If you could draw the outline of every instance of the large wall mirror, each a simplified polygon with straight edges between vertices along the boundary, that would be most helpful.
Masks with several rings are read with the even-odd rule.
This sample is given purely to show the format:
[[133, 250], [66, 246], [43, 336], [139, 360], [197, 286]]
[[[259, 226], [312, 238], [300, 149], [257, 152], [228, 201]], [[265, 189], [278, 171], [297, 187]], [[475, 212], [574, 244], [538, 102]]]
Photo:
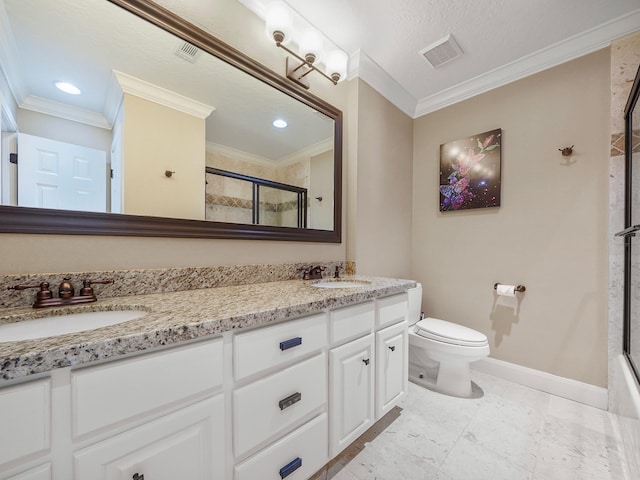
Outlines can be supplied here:
[[[231, 238], [341, 242], [342, 112], [153, 2], [137, 0], [0, 0], [0, 78], [2, 113], [2, 146], [0, 164], [0, 232]], [[66, 93], [55, 86], [57, 81], [73, 82], [81, 94]]]

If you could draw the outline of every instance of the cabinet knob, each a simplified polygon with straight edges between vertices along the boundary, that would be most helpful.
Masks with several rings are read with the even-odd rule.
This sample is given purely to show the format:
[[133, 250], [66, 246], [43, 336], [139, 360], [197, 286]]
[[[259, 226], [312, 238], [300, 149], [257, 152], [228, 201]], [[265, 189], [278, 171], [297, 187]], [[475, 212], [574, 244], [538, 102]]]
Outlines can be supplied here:
[[392, 345], [392, 346], [387, 347], [393, 352], [394, 350], [395, 352], [396, 347]]
[[132, 480], [144, 480], [144, 475], [141, 475], [137, 473], [136, 473], [132, 476]]
[[370, 359], [366, 358], [368, 359], [364, 359], [362, 360], [364, 364], [368, 366], [370, 362]]

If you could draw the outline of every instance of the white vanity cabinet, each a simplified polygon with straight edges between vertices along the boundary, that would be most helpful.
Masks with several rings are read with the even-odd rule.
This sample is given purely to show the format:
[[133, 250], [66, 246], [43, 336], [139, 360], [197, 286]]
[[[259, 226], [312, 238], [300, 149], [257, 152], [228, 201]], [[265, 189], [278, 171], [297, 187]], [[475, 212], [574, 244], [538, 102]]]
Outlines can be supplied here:
[[[149, 478], [153, 480], [172, 480], [178, 478], [187, 478], [197, 480], [223, 480], [225, 475], [224, 460], [224, 397], [222, 393], [210, 396], [223, 388], [223, 340], [217, 339], [162, 351], [142, 356], [75, 371], [71, 375], [72, 403], [72, 431], [74, 436], [83, 439], [107, 429], [125, 424], [137, 426], [75, 451], [73, 455], [74, 479], [79, 480], [125, 480]], [[195, 403], [191, 399], [203, 398]]]
[[407, 316], [408, 312], [407, 293], [376, 299], [376, 405], [375, 420], [379, 419], [391, 410], [406, 393], [408, 388], [408, 325]]
[[365, 303], [336, 310], [330, 312], [330, 335], [333, 347], [329, 352], [330, 390], [329, 414], [330, 428], [330, 456], [334, 457], [395, 406], [408, 389], [408, 371], [407, 294], [403, 293]]
[[307, 480], [397, 404], [407, 389], [407, 294], [403, 293], [251, 329], [224, 332], [221, 336], [80, 368], [53, 369], [47, 377], [0, 388], [0, 480], [283, 480]]
[[236, 461], [234, 480], [262, 480], [287, 478], [291, 480], [304, 480], [321, 468], [328, 460], [327, 434], [327, 313], [322, 313], [235, 334], [233, 339], [234, 377], [236, 381], [232, 397], [233, 425], [233, 451]]
[[7, 480], [51, 480], [51, 465], [48, 461], [47, 463], [18, 474], [13, 476], [7, 477], [6, 476]]
[[50, 480], [50, 466], [47, 464], [13, 476], [4, 475], [5, 472], [19, 470], [22, 465], [27, 465], [39, 459], [45, 460], [50, 453], [52, 436], [51, 427], [51, 380], [47, 378], [5, 388], [0, 390], [0, 413], [2, 413], [2, 421], [0, 425], [0, 478], [22, 479], [29, 480]]
[[330, 335], [333, 348], [329, 351], [329, 369], [330, 373], [329, 392], [329, 419], [330, 425], [329, 432], [330, 442], [329, 449], [331, 457], [335, 456], [369, 428], [374, 423], [374, 404], [375, 358], [374, 341], [375, 307], [374, 300], [364, 303], [330, 311]]
[[164, 416], [83, 449], [74, 454], [74, 475], [76, 479], [107, 480], [130, 480], [134, 479], [171, 480], [183, 478], [193, 480], [223, 480], [225, 475], [224, 466], [224, 439], [220, 433], [224, 424], [224, 403], [222, 395], [218, 395]]

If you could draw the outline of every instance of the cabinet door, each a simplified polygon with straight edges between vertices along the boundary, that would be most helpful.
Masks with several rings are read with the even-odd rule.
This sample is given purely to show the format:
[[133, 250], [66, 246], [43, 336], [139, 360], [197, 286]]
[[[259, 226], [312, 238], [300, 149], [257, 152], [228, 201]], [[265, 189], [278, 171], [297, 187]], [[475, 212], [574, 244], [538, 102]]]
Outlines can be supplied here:
[[[7, 477], [7, 480], [51, 480], [51, 466], [50, 462], [32, 469], [13, 476]], [[0, 478], [2, 478], [1, 474]]]
[[211, 399], [205, 400], [81, 450], [74, 455], [74, 476], [76, 480], [130, 480], [136, 478], [154, 480], [174, 480], [178, 479], [201, 480], [224, 480], [224, 463], [225, 457], [223, 396], [219, 395]]
[[334, 349], [330, 353], [330, 385], [331, 389], [330, 400], [330, 447], [331, 457], [335, 456], [372, 425], [374, 413], [374, 372], [375, 364], [373, 342], [373, 333]]
[[45, 454], [50, 448], [51, 444], [51, 383], [49, 379], [44, 379], [0, 389], [0, 473], [9, 466], [13, 467], [19, 462], [35, 455]]
[[408, 385], [408, 327], [406, 321], [381, 330], [376, 333], [376, 421], [394, 407], [407, 391]]

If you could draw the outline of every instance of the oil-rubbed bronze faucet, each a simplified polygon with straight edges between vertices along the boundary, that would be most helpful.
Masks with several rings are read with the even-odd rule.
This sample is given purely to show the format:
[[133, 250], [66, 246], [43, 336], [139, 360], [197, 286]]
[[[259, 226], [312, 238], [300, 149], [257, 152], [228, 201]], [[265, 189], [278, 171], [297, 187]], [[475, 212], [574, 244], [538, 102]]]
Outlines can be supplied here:
[[322, 279], [322, 273], [325, 269], [326, 268], [321, 266], [317, 266], [315, 267], [311, 267], [309, 273], [309, 279]]
[[54, 297], [50, 289], [50, 284], [47, 282], [42, 282], [37, 285], [17, 285], [12, 287], [8, 287], [9, 290], [21, 290], [33, 288], [39, 288], [33, 307], [39, 308], [95, 302], [97, 299], [91, 287], [92, 284], [112, 284], [114, 280], [97, 280], [95, 281], [83, 280], [83, 287], [80, 291], [78, 296], [75, 295], [75, 290], [69, 278], [64, 278], [60, 284], [58, 290], [58, 297]]
[[304, 267], [300, 269], [302, 276], [303, 280], [322, 279], [322, 273], [325, 269], [325, 267], [318, 266], [314, 267], [308, 266], [310, 267]]

